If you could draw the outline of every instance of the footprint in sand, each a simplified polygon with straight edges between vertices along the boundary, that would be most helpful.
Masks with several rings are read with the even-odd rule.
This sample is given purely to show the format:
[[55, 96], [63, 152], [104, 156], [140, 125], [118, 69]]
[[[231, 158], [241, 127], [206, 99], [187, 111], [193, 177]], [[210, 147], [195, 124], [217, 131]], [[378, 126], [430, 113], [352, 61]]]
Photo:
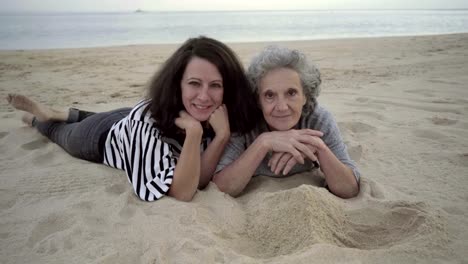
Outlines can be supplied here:
[[394, 245], [409, 241], [413, 239], [417, 240], [423, 235], [441, 230], [435, 230], [441, 227], [438, 222], [430, 217], [427, 212], [428, 206], [424, 203], [390, 202], [388, 203], [377, 203], [372, 206], [352, 211], [347, 213], [349, 221], [349, 231], [346, 235], [347, 240], [343, 240], [346, 247], [364, 249], [377, 249], [388, 248]]
[[41, 148], [47, 145], [48, 141], [47, 139], [38, 139], [33, 141], [32, 141], [28, 143], [21, 145], [21, 148], [27, 150], [33, 150]]
[[345, 130], [351, 131], [351, 132], [356, 134], [373, 132], [377, 131], [376, 127], [372, 126], [362, 122], [339, 122], [339, 127]]
[[420, 138], [428, 139], [436, 141], [441, 141], [439, 140], [443, 139], [447, 138], [447, 136], [443, 134], [432, 130], [424, 129], [416, 129], [412, 131], [414, 135]]

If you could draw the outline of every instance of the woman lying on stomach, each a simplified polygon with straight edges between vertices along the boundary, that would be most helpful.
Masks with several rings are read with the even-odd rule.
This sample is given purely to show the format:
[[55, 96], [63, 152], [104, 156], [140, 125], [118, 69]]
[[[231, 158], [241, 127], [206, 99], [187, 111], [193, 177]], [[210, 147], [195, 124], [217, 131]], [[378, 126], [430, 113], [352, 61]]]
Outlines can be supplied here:
[[[185, 201], [191, 200], [198, 187], [204, 187], [211, 179], [217, 163], [232, 132], [246, 132], [253, 128], [253, 120], [248, 119], [249, 102], [255, 104], [243, 67], [232, 50], [224, 44], [216, 40], [204, 37], [188, 39], [160, 68], [155, 74], [149, 87], [148, 98], [140, 102], [133, 108], [124, 108], [102, 113], [94, 113], [71, 108], [69, 111], [57, 111], [47, 107], [23, 95], [10, 94], [7, 99], [14, 108], [28, 112], [22, 120], [57, 144], [74, 157], [94, 162], [102, 163], [125, 171], [136, 195], [141, 199], [147, 201], [154, 201], [166, 195]], [[231, 112], [228, 117], [228, 108]]]
[[297, 173], [319, 169], [323, 172], [330, 191], [339, 197], [348, 198], [356, 196], [359, 191], [359, 180], [360, 174], [355, 164], [350, 158], [336, 122], [331, 113], [319, 104], [316, 99], [319, 95], [320, 75], [318, 69], [307, 60], [305, 55], [295, 50], [274, 46], [269, 46], [253, 59], [248, 70], [247, 74], [256, 95], [259, 106], [263, 116], [257, 123], [257, 127], [252, 131], [246, 134], [232, 136], [216, 169], [216, 173], [213, 180], [222, 191], [234, 196], [239, 194], [249, 182], [252, 176], [261, 175], [280, 177]]

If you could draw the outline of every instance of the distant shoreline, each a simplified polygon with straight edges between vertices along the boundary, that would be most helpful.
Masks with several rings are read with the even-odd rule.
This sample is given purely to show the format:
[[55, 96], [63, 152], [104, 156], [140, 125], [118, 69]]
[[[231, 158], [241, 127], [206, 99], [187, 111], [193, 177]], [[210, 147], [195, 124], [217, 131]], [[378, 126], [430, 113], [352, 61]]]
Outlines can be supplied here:
[[[407, 35], [391, 36], [381, 36], [359, 37], [332, 38], [312, 39], [288, 40], [273, 40], [267, 41], [263, 40], [257, 41], [226, 41], [225, 43], [236, 45], [238, 44], [243, 45], [265, 43], [266, 46], [269, 43], [297, 43], [301, 42], [303, 43], [319, 41], [329, 41], [352, 40], [379, 39], [388, 38], [400, 38], [423, 37], [442, 36], [464, 35], [468, 34], [468, 32], [459, 32], [457, 33], [435, 34]], [[0, 49], [0, 52], [30, 51], [47, 51], [62, 50], [85, 49], [97, 49], [118, 48], [122, 47], [151, 46], [174, 46], [179, 45], [184, 42], [164, 43], [142, 43], [136, 44], [118, 45], [96, 46], [75, 47], [53, 48], [12, 49]]]

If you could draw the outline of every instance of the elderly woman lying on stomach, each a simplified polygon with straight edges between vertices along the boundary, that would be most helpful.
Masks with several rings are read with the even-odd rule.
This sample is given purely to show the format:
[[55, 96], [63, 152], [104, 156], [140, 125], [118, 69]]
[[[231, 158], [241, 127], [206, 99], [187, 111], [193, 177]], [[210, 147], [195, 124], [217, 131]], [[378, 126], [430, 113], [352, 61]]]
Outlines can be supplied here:
[[330, 191], [341, 198], [350, 198], [356, 196], [359, 191], [359, 180], [360, 174], [355, 164], [349, 156], [336, 122], [331, 113], [319, 104], [316, 99], [319, 93], [320, 74], [317, 68], [307, 60], [306, 56], [298, 51], [276, 46], [269, 46], [253, 59], [247, 73], [249, 78], [256, 93], [263, 117], [259, 114], [258, 126], [248, 134], [233, 136], [226, 147], [218, 165], [213, 180], [220, 190], [234, 196], [239, 194], [245, 187], [253, 175], [263, 175], [279, 177], [312, 170], [319, 168], [325, 176], [325, 180]]

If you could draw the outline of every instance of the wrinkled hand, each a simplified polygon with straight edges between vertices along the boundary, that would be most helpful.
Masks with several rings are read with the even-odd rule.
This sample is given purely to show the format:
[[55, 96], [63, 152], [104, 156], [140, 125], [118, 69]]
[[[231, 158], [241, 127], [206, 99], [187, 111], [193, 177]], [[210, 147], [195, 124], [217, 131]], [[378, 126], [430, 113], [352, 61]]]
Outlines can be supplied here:
[[227, 108], [224, 104], [222, 104], [212, 113], [208, 121], [217, 136], [222, 136], [228, 138], [230, 135], [230, 129], [228, 113]]
[[179, 112], [179, 117], [175, 119], [175, 123], [178, 127], [182, 129], [187, 133], [193, 131], [202, 131], [202, 127], [200, 122], [187, 113], [187, 112], [183, 110]]
[[[270, 169], [274, 174], [279, 175], [280, 173], [283, 175], [287, 175], [290, 171], [298, 162], [290, 153], [281, 153], [275, 152], [277, 153], [274, 153], [269, 161], [268, 165]], [[312, 158], [310, 159], [314, 161], [318, 161], [318, 160], [315, 149], [310, 149], [312, 150], [314, 154]], [[303, 154], [303, 158], [307, 158], [304, 156]]]
[[[319, 139], [323, 134], [322, 132], [310, 129], [302, 129], [298, 130], [276, 131], [263, 133], [267, 143], [270, 151], [274, 152], [283, 153], [287, 153], [291, 154], [294, 160], [302, 165], [304, 162], [304, 157], [312, 159], [315, 157], [314, 152], [308, 145], [315, 140], [315, 138]], [[279, 159], [282, 157], [278, 157], [275, 159]]]
[[[275, 152], [270, 159], [268, 165], [273, 173], [278, 174], [282, 173], [284, 175], [288, 174], [293, 167], [299, 162], [291, 153], [285, 152]], [[318, 150], [324, 147], [325, 145], [321, 139], [317, 136], [313, 136], [308, 138], [307, 142], [303, 142], [307, 147], [309, 151], [305, 152], [301, 152], [302, 158], [307, 158], [313, 161], [318, 161]]]

